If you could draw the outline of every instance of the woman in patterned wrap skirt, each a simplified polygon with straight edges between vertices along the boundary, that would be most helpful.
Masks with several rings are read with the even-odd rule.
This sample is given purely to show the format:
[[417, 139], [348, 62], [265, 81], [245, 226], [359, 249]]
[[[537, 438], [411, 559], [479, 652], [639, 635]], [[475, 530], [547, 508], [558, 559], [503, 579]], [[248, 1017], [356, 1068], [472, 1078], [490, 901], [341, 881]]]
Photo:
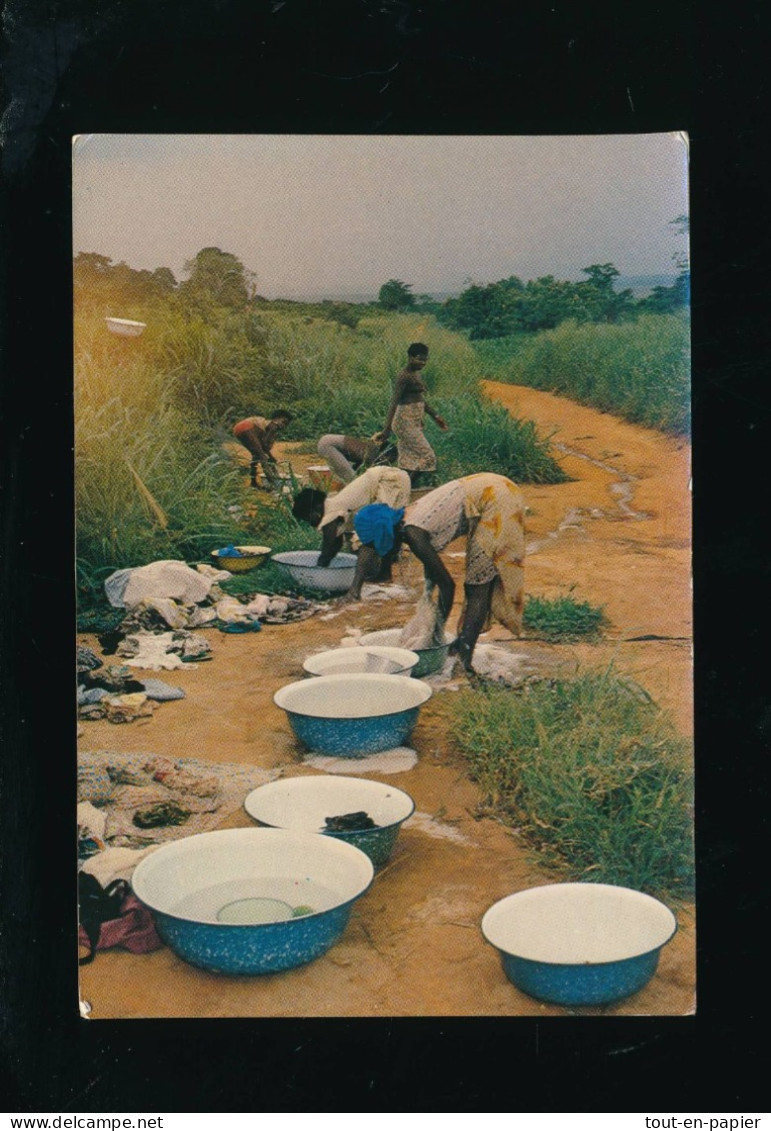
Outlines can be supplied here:
[[457, 536], [467, 535], [465, 599], [458, 626], [459, 636], [450, 650], [460, 656], [467, 670], [472, 671], [471, 662], [478, 637], [493, 618], [519, 636], [522, 626], [525, 544], [524, 524], [525, 502], [521, 490], [509, 479], [493, 473], [479, 473], [446, 483], [409, 506], [405, 512], [403, 539], [424, 566], [426, 579], [439, 587], [439, 614], [446, 619], [453, 605], [455, 585], [439, 555]]
[[419, 374], [428, 360], [428, 347], [422, 343], [412, 343], [408, 349], [408, 364], [397, 377], [384, 428], [373, 439], [385, 441], [392, 430], [397, 437], [398, 467], [407, 471], [414, 486], [418, 483], [421, 473], [436, 471], [436, 456], [424, 433], [424, 415], [430, 416], [442, 431], [447, 429], [447, 423], [425, 400], [426, 386]]

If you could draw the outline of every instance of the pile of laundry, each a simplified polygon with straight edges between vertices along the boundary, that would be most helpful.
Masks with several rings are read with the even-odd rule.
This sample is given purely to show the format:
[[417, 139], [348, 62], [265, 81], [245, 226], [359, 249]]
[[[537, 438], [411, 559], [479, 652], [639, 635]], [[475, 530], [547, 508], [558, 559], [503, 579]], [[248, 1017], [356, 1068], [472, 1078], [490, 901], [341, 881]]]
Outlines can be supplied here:
[[97, 751], [78, 755], [78, 854], [82, 861], [110, 849], [139, 849], [168, 840], [209, 830], [242, 805], [243, 799], [250, 790], [278, 776], [279, 770], [268, 771], [236, 764], [204, 762], [196, 759], [173, 759], [150, 753], [125, 755], [107, 751]]
[[150, 754], [125, 755], [104, 751], [78, 755], [78, 884], [80, 965], [93, 961], [97, 950], [119, 947], [138, 954], [150, 953], [164, 945], [156, 932], [153, 914], [132, 894], [129, 883], [136, 865], [164, 841], [211, 830], [242, 805], [244, 796], [252, 789], [276, 777], [280, 773], [232, 764], [208, 763], [193, 759], [174, 760]]
[[[77, 699], [79, 719], [105, 719], [114, 723], [126, 723], [151, 716], [159, 702], [184, 698], [184, 691], [157, 679], [135, 679], [128, 665], [105, 665], [91, 649], [82, 645], [77, 645], [77, 668], [78, 684]], [[183, 649], [187, 641], [179, 641], [176, 646]]]
[[115, 571], [104, 582], [106, 596], [113, 608], [124, 608], [126, 613], [118, 628], [108, 635], [107, 647], [128, 634], [165, 632], [170, 629], [175, 632], [213, 626], [226, 630], [228, 626], [239, 625], [247, 629], [259, 629], [260, 622], [278, 624], [305, 618], [315, 612], [319, 605], [305, 599], [255, 593], [236, 597], [225, 594], [219, 583], [233, 577], [228, 571], [201, 563], [194, 569], [179, 560], [160, 560], [144, 566]]

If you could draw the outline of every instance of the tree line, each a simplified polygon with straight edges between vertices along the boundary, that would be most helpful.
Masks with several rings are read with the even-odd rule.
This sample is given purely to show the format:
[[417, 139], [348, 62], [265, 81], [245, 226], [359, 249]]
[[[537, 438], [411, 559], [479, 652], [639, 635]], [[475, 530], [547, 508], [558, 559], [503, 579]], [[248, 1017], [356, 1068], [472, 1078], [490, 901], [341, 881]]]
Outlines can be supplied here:
[[[414, 295], [411, 284], [392, 278], [381, 286], [376, 304], [358, 304], [327, 300], [317, 305], [322, 316], [355, 329], [361, 310], [374, 307], [387, 311], [413, 311], [433, 314], [446, 328], [465, 332], [470, 339], [486, 339], [550, 329], [567, 320], [583, 323], [618, 323], [635, 318], [642, 313], [670, 313], [688, 305], [690, 292], [690, 275], [686, 256], [675, 255], [676, 278], [672, 287], [656, 286], [647, 297], [636, 300], [631, 289], [615, 290], [620, 271], [611, 263], [593, 264], [582, 269], [585, 279], [574, 283], [549, 275], [525, 282], [516, 275], [485, 285], [471, 283], [457, 296], [440, 303], [426, 294]], [[209, 246], [183, 265], [186, 278], [179, 283], [169, 267], [158, 267], [153, 271], [133, 269], [123, 262], [115, 264], [107, 257], [93, 252], [80, 252], [74, 259], [74, 300], [144, 302], [175, 296], [184, 306], [203, 314], [218, 307], [241, 309], [269, 302], [257, 293], [255, 277], [234, 254]], [[687, 234], [687, 217], [682, 216], [671, 222], [681, 234]], [[289, 300], [276, 300], [282, 304], [298, 305]]]

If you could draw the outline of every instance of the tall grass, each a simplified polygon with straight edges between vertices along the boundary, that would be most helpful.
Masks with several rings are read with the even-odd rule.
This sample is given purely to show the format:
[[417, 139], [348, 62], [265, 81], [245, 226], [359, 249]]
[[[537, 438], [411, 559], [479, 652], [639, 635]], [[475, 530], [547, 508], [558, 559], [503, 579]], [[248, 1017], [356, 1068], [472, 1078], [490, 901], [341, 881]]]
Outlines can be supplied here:
[[481, 396], [458, 396], [437, 401], [437, 407], [449, 426], [447, 432], [440, 432], [429, 421], [426, 425], [427, 435], [437, 454], [441, 476], [445, 480], [484, 471], [497, 473], [521, 483], [561, 483], [569, 478], [551, 455], [549, 440], [539, 434], [533, 422], [512, 418], [505, 407]]
[[[563, 477], [531, 423], [510, 420], [504, 410], [479, 399], [479, 363], [473, 348], [463, 337], [438, 326], [431, 316], [364, 312], [354, 328], [329, 319], [323, 311], [296, 303], [284, 311], [268, 305], [236, 312], [216, 308], [204, 315], [187, 312], [169, 299], [144, 307], [78, 307], [75, 323], [76, 504], [79, 585], [83, 599], [94, 598], [106, 573], [164, 557], [199, 558], [215, 546], [255, 537], [277, 549], [300, 548], [303, 532], [293, 521], [278, 531], [266, 505], [244, 517], [244, 483], [221, 449], [237, 418], [285, 406], [297, 414], [283, 438], [316, 441], [325, 431], [370, 435], [385, 423], [394, 377], [406, 361], [406, 346], [414, 339], [430, 344], [429, 397], [446, 415], [453, 432], [436, 436], [443, 479], [480, 470], [493, 470], [523, 481], [554, 482]], [[132, 316], [148, 324], [141, 338], [121, 338], [106, 332], [104, 315]]]
[[651, 315], [640, 316], [636, 321], [614, 325], [563, 323], [554, 329], [525, 337], [521, 335], [495, 342], [474, 343], [480, 361], [489, 377], [566, 395], [582, 403], [615, 413], [631, 421], [678, 434], [687, 434], [690, 427], [690, 366], [689, 323], [685, 314]]
[[492, 686], [462, 693], [454, 703], [454, 736], [466, 756], [472, 776], [481, 785], [487, 806], [505, 822], [517, 826], [545, 863], [571, 879], [618, 884], [659, 895], [687, 896], [693, 888], [693, 853], [691, 819], [692, 783], [689, 746], [645, 692], [610, 669], [585, 673], [572, 680], [535, 683], [517, 691]]

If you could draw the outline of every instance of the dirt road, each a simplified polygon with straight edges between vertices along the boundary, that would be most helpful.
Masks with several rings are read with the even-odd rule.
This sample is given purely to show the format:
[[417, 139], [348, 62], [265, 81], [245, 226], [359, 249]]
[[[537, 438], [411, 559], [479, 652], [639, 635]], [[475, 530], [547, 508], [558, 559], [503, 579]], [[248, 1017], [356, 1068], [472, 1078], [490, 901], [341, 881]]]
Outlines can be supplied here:
[[[411, 742], [419, 756], [415, 766], [386, 779], [413, 795], [419, 817], [403, 826], [393, 858], [356, 906], [342, 941], [308, 967], [260, 978], [223, 978], [190, 968], [167, 949], [143, 956], [107, 950], [81, 971], [81, 993], [94, 1019], [120, 1017], [565, 1015], [571, 1011], [537, 1002], [516, 990], [504, 977], [497, 954], [483, 941], [478, 924], [488, 905], [514, 890], [553, 880], [514, 832], [476, 811], [480, 796], [448, 734], [454, 695], [439, 688], [422, 712]], [[517, 416], [533, 419], [553, 440], [571, 482], [558, 486], [524, 488], [529, 507], [526, 591], [547, 597], [567, 593], [604, 606], [610, 626], [601, 644], [555, 646], [527, 640], [505, 645], [539, 666], [558, 670], [613, 661], [670, 710], [682, 732], [691, 731], [689, 447], [686, 443], [528, 388], [489, 384], [486, 388]], [[84, 723], [79, 749], [153, 753], [282, 768], [285, 774], [309, 773], [281, 711], [272, 702], [273, 691], [301, 674], [300, 664], [306, 653], [337, 644], [349, 628], [365, 630], [403, 625], [413, 607], [422, 571], [406, 553], [395, 580], [413, 594], [368, 601], [293, 625], [264, 627], [262, 633], [236, 637], [210, 632], [214, 657], [209, 663], [172, 673], [187, 699], [162, 705], [151, 719], [119, 727], [104, 721]], [[679, 932], [663, 952], [657, 976], [638, 995], [612, 1006], [574, 1012], [616, 1015], [682, 1015], [695, 1009], [694, 909], [678, 908]], [[448, 566], [461, 577], [461, 544], [449, 547]], [[239, 811], [224, 821], [224, 827], [249, 826], [250, 820]], [[509, 641], [508, 633], [494, 628], [486, 641]], [[93, 637], [80, 640], [99, 649]]]

